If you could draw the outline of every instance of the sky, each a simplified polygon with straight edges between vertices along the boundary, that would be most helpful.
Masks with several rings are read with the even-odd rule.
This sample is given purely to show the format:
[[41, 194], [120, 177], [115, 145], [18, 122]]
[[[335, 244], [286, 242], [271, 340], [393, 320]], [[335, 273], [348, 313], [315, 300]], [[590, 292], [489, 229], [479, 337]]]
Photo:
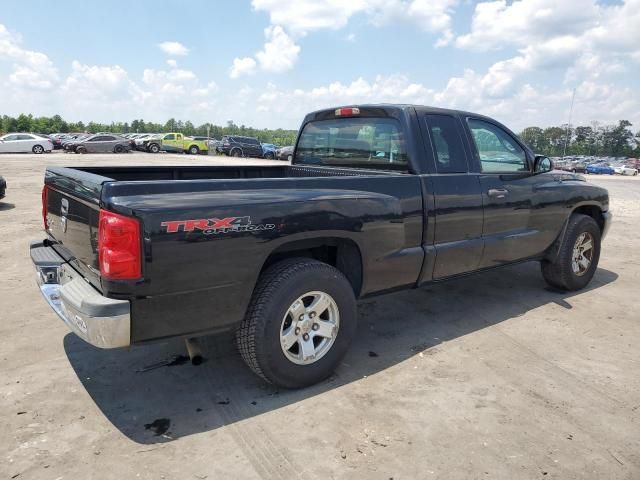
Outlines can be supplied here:
[[640, 0], [497, 0], [473, 2], [466, 0], [248, 0], [171, 2], [106, 0], [89, 4], [83, 1], [0, 0], [0, 114], [60, 115], [70, 121], [129, 121], [137, 119], [164, 123], [168, 118], [224, 124], [228, 121], [260, 128], [297, 128], [305, 114], [316, 109], [362, 103], [412, 103], [472, 111], [494, 117], [516, 130], [533, 125], [544, 127], [568, 122], [572, 92], [576, 92], [571, 124], [612, 123], [626, 118], [640, 129]]

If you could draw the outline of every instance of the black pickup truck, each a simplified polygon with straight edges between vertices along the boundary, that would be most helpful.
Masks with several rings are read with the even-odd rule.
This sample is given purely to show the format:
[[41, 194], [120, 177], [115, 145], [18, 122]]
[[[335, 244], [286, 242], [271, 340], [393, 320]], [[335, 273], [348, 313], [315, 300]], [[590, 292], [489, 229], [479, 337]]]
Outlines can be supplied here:
[[365, 105], [317, 111], [306, 116], [299, 132], [291, 165], [259, 166], [159, 166], [47, 168], [42, 196], [45, 240], [31, 244], [31, 255], [44, 297], [75, 334], [101, 348], [123, 347], [180, 336], [186, 339], [235, 329], [238, 349], [252, 370], [269, 382], [291, 388], [309, 385], [328, 376], [339, 363], [356, 331], [358, 299], [525, 261], [540, 261], [543, 278], [556, 289], [577, 290], [588, 284], [597, 268], [601, 243], [610, 225], [607, 191], [572, 173], [555, 171], [549, 158], [537, 156], [508, 129], [490, 118], [470, 113], [409, 105]]

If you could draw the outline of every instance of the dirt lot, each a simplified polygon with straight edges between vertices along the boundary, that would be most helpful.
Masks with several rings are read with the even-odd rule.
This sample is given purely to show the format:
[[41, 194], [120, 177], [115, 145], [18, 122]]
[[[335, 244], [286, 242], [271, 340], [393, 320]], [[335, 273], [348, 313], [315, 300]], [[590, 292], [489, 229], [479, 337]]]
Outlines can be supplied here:
[[70, 333], [37, 292], [27, 246], [30, 240], [41, 239], [40, 192], [45, 165], [188, 163], [223, 162], [220, 158], [165, 155], [79, 156], [55, 154], [0, 156], [0, 174], [8, 180], [7, 198], [0, 205], [0, 360], [0, 478], [43, 479], [365, 478], [370, 479], [460, 478], [545, 479], [640, 479], [640, 258], [637, 239], [640, 234], [640, 180], [636, 177], [587, 177], [610, 190], [614, 224], [604, 246], [599, 270], [588, 290], [568, 295], [546, 289], [537, 264], [528, 264], [362, 302], [358, 338], [334, 378], [304, 391], [277, 391], [249, 373], [227, 338], [207, 339], [204, 343], [207, 362], [197, 368], [187, 363], [144, 371], [146, 366], [185, 352], [180, 341], [123, 351], [102, 351], [92, 348]]

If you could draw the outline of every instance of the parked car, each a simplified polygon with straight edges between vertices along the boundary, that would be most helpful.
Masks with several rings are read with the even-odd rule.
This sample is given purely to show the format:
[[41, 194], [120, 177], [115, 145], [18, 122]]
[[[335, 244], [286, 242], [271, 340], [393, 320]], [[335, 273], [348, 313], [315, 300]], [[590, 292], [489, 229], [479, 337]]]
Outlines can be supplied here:
[[284, 160], [291, 161], [292, 159], [294, 147], [292, 146], [286, 146], [276, 150], [276, 158], [279, 160]]
[[261, 144], [256, 138], [243, 136], [232, 135], [222, 136], [222, 142], [218, 149], [219, 152], [233, 157], [256, 157], [261, 158], [263, 155], [263, 150]]
[[41, 154], [46, 152], [49, 153], [53, 150], [53, 144], [51, 140], [34, 134], [22, 133], [10, 133], [0, 137], [0, 153], [30, 153]]
[[104, 135], [96, 134], [83, 139], [76, 144], [74, 149], [75, 153], [83, 154], [88, 153], [125, 153], [130, 151], [131, 147], [127, 139], [113, 135]]
[[148, 151], [148, 146], [150, 142], [155, 141], [160, 141], [164, 134], [150, 134], [142, 138], [138, 138], [134, 140], [135, 149], [141, 151]]
[[263, 155], [262, 153], [263, 158], [268, 159], [274, 159], [275, 157], [276, 148], [274, 144], [266, 143], [261, 143]]
[[207, 141], [196, 140], [191, 137], [185, 136], [180, 133], [166, 133], [159, 139], [149, 142], [147, 149], [152, 153], [157, 153], [161, 151], [193, 154], [208, 153], [209, 146]]
[[43, 295], [69, 328], [85, 341], [101, 348], [124, 347], [167, 338], [235, 331], [240, 354], [253, 371], [267, 381], [285, 388], [304, 387], [328, 377], [340, 362], [357, 331], [357, 299], [525, 261], [540, 261], [543, 278], [556, 289], [575, 291], [588, 285], [597, 269], [601, 245], [611, 223], [607, 190], [584, 180], [581, 175], [554, 171], [550, 158], [536, 155], [510, 130], [490, 118], [469, 113], [418, 106], [385, 104], [321, 110], [304, 117], [291, 165], [249, 166], [48, 167], [44, 176], [43, 205], [46, 238], [29, 246]]
[[591, 164], [586, 167], [585, 173], [590, 174], [605, 174], [614, 175], [615, 173], [613, 168], [607, 164], [603, 163], [597, 164]]
[[621, 165], [614, 168], [614, 170], [616, 174], [625, 175], [630, 175], [635, 176], [638, 174], [638, 170], [636, 168], [629, 166], [625, 165]]
[[1, 175], [0, 178], [0, 200], [4, 198], [5, 198], [6, 192], [6, 181]]

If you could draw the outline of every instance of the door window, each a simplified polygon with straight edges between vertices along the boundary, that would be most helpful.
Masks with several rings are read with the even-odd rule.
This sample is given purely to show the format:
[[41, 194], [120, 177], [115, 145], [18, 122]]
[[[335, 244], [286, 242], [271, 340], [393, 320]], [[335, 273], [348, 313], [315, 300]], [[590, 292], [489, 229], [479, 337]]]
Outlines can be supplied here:
[[164, 140], [174, 140], [175, 138], [175, 134], [167, 134], [166, 136], [165, 134]]
[[4, 141], [13, 141], [18, 140], [19, 135], [9, 135], [5, 137], [4, 136]]
[[436, 162], [436, 168], [438, 173], [466, 173], [468, 170], [467, 160], [458, 126], [455, 118], [448, 115], [437, 115], [425, 115], [427, 126], [429, 131]]
[[480, 158], [482, 172], [491, 173], [511, 173], [527, 171], [529, 170], [524, 149], [505, 131], [501, 128], [491, 123], [475, 119], [468, 119], [468, 124]]

